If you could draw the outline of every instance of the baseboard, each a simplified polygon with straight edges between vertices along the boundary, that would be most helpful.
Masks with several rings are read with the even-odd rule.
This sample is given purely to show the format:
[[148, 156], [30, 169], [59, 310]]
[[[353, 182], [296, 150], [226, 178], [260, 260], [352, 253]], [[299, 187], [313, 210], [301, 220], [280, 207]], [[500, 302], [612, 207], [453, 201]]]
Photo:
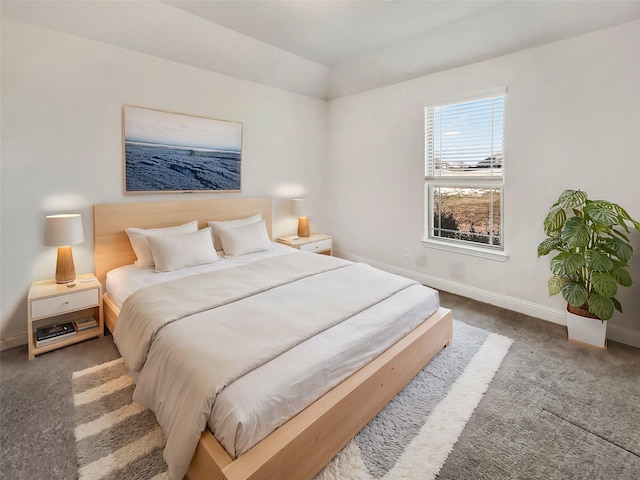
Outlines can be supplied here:
[[607, 339], [613, 341], [638, 348], [640, 348], [640, 332], [623, 327], [616, 326], [608, 323], [607, 328]]
[[7, 350], [18, 346], [25, 345], [28, 343], [27, 337], [26, 333], [15, 336], [0, 339], [0, 351]]
[[[334, 250], [334, 255], [343, 258], [353, 261], [366, 263], [380, 269], [407, 277], [436, 289], [445, 291], [520, 313], [561, 325], [566, 326], [566, 317], [564, 309], [556, 309], [517, 298], [466, 285], [456, 282], [424, 274], [340, 251]], [[640, 333], [629, 329], [607, 325], [607, 338], [613, 341], [640, 348]]]

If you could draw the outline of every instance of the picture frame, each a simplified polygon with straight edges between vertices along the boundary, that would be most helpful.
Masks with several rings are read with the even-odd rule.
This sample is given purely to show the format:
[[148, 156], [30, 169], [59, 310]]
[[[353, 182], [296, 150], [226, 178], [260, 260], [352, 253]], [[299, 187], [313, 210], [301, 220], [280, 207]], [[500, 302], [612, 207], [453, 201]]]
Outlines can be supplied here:
[[125, 194], [142, 193], [235, 192], [241, 192], [242, 128], [241, 123], [129, 105], [123, 105], [122, 112], [123, 138], [123, 184]]

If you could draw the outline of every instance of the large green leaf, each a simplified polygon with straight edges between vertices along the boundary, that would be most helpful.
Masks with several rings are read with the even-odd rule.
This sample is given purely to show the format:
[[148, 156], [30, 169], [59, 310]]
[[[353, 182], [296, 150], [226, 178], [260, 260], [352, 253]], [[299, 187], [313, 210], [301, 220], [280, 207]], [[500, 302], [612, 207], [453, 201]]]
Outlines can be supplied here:
[[566, 214], [564, 210], [559, 208], [552, 208], [547, 215], [545, 219], [543, 224], [545, 233], [550, 236], [555, 232], [559, 232], [562, 228], [566, 219]]
[[566, 282], [565, 277], [553, 275], [548, 282], [548, 291], [550, 296], [552, 296], [561, 293], [562, 289]]
[[627, 269], [623, 267], [618, 266], [609, 272], [619, 285], [626, 287], [630, 287], [632, 284], [632, 278], [630, 274]]
[[[633, 226], [636, 230], [640, 231], [640, 222], [639, 222], [634, 219], [627, 213], [625, 209], [620, 206], [616, 204], [612, 204], [612, 205], [614, 209], [619, 215], [623, 220], [627, 220], [631, 222]], [[625, 230], [627, 230], [626, 225], [625, 223]], [[623, 221], [619, 222], [623, 224]]]
[[630, 242], [629, 237], [624, 234], [621, 232], [613, 228], [610, 231], [611, 235], [613, 235], [617, 236], [622, 240], [626, 241], [628, 243]]
[[621, 261], [625, 263], [629, 261], [633, 254], [633, 249], [630, 244], [621, 239], [617, 237], [612, 237], [601, 240], [601, 243], [606, 246], [608, 250], [613, 251], [616, 257]]
[[590, 270], [601, 271], [608, 271], [613, 269], [614, 265], [613, 261], [606, 255], [599, 252], [592, 250], [590, 250], [585, 253], [586, 265]]
[[546, 255], [557, 248], [562, 244], [562, 240], [558, 237], [549, 237], [539, 244], [538, 249], [538, 257]]
[[569, 304], [573, 306], [578, 307], [582, 306], [587, 300], [589, 295], [585, 287], [581, 283], [571, 282], [566, 282], [562, 288], [562, 293], [563, 297]]
[[591, 237], [591, 231], [585, 219], [578, 217], [572, 217], [567, 220], [562, 228], [561, 235], [562, 241], [570, 248], [574, 248], [586, 246], [588, 244]]
[[617, 291], [617, 283], [615, 278], [609, 274], [604, 272], [594, 272], [591, 279], [593, 288], [597, 293], [605, 297], [612, 297], [616, 295]]
[[611, 300], [614, 304], [614, 308], [620, 312], [621, 313], [623, 313], [622, 306], [618, 300], [614, 297], [612, 297]]
[[586, 202], [587, 198], [587, 194], [580, 190], [565, 190], [560, 196], [558, 200], [558, 204], [563, 208], [569, 208], [578, 207], [582, 205]]
[[592, 221], [598, 224], [606, 226], [612, 226], [618, 224], [618, 214], [614, 209], [611, 203], [604, 201], [595, 201], [587, 204], [584, 208], [585, 213], [590, 217]]
[[584, 265], [584, 258], [582, 254], [576, 253], [564, 252], [555, 256], [551, 261], [550, 267], [553, 274], [556, 275], [570, 275], [579, 271]]
[[604, 296], [602, 296], [597, 293], [592, 293], [589, 297], [589, 310], [602, 320], [608, 320], [613, 316], [615, 305], [611, 298]]

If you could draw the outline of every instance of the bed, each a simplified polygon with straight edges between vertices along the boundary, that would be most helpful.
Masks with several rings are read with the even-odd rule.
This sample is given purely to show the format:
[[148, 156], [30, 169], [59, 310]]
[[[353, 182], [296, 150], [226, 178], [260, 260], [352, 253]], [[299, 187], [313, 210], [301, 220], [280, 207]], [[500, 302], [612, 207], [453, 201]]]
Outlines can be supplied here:
[[[449, 310], [436, 306], [435, 312], [411, 327], [410, 331], [379, 355], [325, 393], [299, 413], [240, 455], [233, 455], [212, 435], [210, 428], [203, 431], [187, 472], [189, 479], [238, 479], [311, 478], [442, 348], [450, 342], [452, 337], [452, 315]], [[108, 272], [133, 263], [136, 259], [124, 229], [131, 226], [150, 228], [178, 225], [197, 218], [200, 227], [205, 227], [208, 220], [229, 220], [261, 214], [271, 238], [271, 198], [227, 198], [219, 199], [98, 205], [94, 209], [96, 274], [101, 282], [105, 283]], [[105, 297], [105, 324], [113, 332], [116, 328], [122, 300], [114, 301], [107, 290]]]

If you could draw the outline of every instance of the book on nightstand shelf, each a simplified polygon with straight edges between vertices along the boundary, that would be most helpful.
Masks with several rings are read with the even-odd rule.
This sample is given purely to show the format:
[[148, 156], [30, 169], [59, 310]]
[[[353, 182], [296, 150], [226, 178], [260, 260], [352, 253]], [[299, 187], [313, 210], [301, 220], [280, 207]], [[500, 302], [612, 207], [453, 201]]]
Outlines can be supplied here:
[[75, 328], [77, 332], [80, 332], [93, 329], [98, 327], [98, 323], [97, 322], [94, 318], [91, 317], [89, 318], [75, 321]]
[[67, 323], [51, 325], [42, 327], [36, 329], [36, 347], [39, 348], [77, 336], [72, 322], [67, 322]]

